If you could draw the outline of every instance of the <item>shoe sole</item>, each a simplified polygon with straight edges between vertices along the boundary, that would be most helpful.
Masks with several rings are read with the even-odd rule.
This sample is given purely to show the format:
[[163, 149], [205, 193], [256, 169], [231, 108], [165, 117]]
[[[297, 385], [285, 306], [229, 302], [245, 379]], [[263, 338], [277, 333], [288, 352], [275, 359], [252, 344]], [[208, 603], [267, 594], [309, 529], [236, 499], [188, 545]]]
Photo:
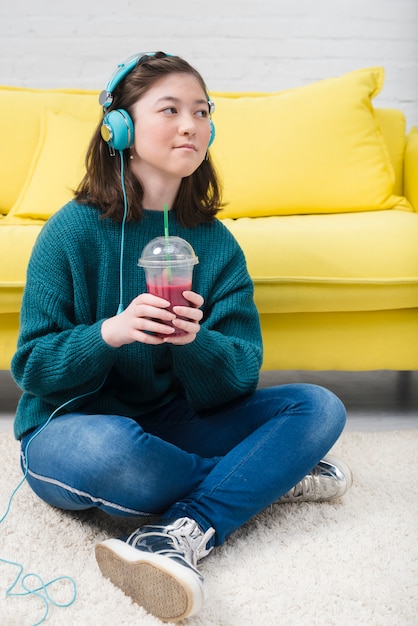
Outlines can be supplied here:
[[102, 574], [134, 601], [150, 613], [163, 621], [179, 621], [199, 611], [203, 603], [203, 589], [192, 572], [189, 572], [185, 566], [176, 563], [168, 557], [140, 551], [117, 539], [110, 539], [96, 545], [95, 549], [96, 559]]

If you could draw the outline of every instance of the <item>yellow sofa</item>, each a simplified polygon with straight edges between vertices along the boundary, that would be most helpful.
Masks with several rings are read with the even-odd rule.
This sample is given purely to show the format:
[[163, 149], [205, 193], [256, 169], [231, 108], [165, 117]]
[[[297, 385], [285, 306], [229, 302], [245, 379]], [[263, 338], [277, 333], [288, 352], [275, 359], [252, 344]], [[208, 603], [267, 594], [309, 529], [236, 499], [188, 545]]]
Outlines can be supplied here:
[[[404, 115], [399, 110], [374, 108], [372, 101], [383, 85], [384, 71], [380, 67], [363, 69], [287, 91], [267, 93], [214, 93], [216, 139], [210, 151], [223, 177], [225, 207], [220, 216], [243, 247], [255, 285], [255, 298], [261, 317], [265, 348], [263, 369], [350, 370], [418, 370], [418, 128], [413, 128], [406, 135]], [[26, 267], [34, 241], [47, 218], [71, 197], [71, 190], [82, 176], [84, 152], [101, 112], [95, 91], [25, 89], [0, 86], [0, 173], [0, 369], [8, 369], [16, 344]]]

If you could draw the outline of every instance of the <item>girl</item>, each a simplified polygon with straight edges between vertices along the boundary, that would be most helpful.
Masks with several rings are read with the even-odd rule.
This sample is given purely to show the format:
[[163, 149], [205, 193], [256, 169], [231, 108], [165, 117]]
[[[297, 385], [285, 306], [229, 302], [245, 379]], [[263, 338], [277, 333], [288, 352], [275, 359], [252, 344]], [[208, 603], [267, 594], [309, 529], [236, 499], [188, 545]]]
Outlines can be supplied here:
[[[100, 100], [105, 112], [88, 149], [85, 176], [72, 200], [46, 223], [32, 252], [22, 307], [19, 343], [12, 365], [13, 375], [23, 390], [15, 421], [15, 433], [22, 443], [22, 464], [31, 488], [45, 501], [64, 510], [78, 510], [97, 507], [109, 513], [135, 518], [157, 516], [159, 523], [144, 525], [125, 538], [110, 538], [96, 546], [96, 557], [102, 573], [147, 610], [163, 620], [177, 621], [195, 613], [203, 604], [203, 581], [196, 563], [254, 515], [275, 501], [323, 501], [342, 496], [351, 485], [351, 472], [343, 462], [325, 456], [343, 430], [346, 412], [340, 400], [324, 388], [300, 383], [257, 390], [262, 357], [262, 342], [252, 284], [241, 248], [216, 215], [221, 207], [220, 187], [207, 149], [215, 134], [211, 119], [213, 106], [201, 75], [181, 58], [160, 52], [136, 55], [118, 66]], [[190, 242], [199, 259], [193, 275], [193, 289], [182, 292], [187, 304], [168, 311], [169, 301], [147, 293], [143, 272], [136, 264], [146, 243], [163, 233], [164, 205], [168, 207], [169, 232]]]

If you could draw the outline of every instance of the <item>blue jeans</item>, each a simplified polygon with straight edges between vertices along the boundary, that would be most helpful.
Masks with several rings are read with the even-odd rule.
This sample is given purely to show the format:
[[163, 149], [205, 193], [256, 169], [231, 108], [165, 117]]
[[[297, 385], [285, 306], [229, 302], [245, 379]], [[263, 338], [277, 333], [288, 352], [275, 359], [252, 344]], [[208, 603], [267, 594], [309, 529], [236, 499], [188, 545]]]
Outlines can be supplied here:
[[197, 413], [180, 397], [168, 405], [136, 420], [116, 415], [97, 415], [70, 413], [52, 419], [44, 430], [40, 427], [22, 439], [22, 468], [28, 467], [27, 482], [38, 496], [53, 506], [68, 510], [79, 510], [97, 507], [113, 515], [134, 516], [159, 516], [165, 519], [175, 519], [186, 516], [196, 520], [205, 532], [211, 525], [216, 531], [214, 543], [220, 545], [229, 534], [288, 491], [312, 469], [330, 449], [341, 433], [345, 423], [345, 409], [340, 400], [329, 391], [319, 386], [307, 384], [291, 384], [262, 389], [215, 409]]

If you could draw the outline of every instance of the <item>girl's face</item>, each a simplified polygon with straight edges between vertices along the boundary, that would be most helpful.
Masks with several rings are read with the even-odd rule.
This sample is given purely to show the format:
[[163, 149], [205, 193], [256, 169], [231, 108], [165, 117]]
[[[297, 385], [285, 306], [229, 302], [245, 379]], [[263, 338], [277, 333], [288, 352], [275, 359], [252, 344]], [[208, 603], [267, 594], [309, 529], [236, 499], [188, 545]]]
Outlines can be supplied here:
[[197, 79], [192, 75], [184, 73], [175, 73], [161, 78], [138, 100], [133, 109], [133, 118], [135, 132], [133, 150], [134, 158], [131, 162], [132, 170], [145, 188], [154, 182], [173, 182], [177, 180], [179, 184], [182, 178], [191, 175], [198, 167], [205, 157], [210, 137], [209, 108], [206, 95]]

